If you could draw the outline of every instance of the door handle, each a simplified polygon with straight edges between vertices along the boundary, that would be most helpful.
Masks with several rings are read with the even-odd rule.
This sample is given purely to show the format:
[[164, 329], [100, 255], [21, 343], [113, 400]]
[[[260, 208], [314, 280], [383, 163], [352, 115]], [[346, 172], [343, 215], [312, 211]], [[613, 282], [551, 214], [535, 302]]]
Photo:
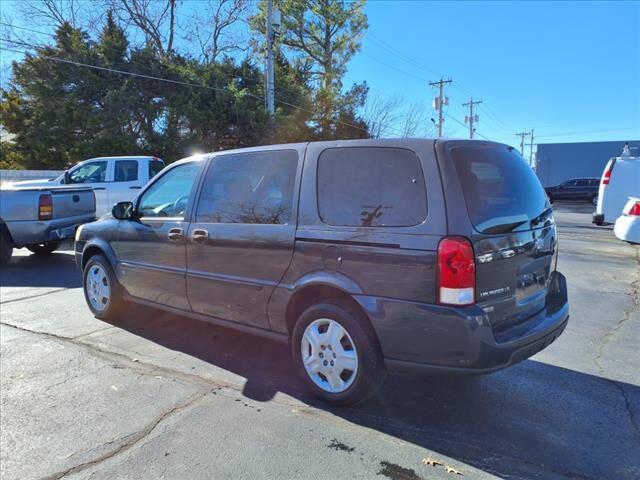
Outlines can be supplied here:
[[182, 228], [170, 228], [168, 232], [168, 239], [171, 241], [179, 241], [183, 239], [184, 239], [184, 232]]
[[192, 237], [191, 237], [194, 242], [203, 243], [205, 243], [208, 239], [208, 231], [201, 229], [194, 229], [192, 233]]
[[129, 189], [140, 189], [143, 187], [137, 186], [130, 186]]

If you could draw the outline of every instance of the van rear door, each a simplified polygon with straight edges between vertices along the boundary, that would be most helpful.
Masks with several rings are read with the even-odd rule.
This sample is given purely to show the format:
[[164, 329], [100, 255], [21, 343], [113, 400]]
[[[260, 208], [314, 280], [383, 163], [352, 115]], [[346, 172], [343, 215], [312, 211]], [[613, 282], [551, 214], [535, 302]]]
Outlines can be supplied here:
[[[459, 183], [448, 190], [446, 182], [447, 204], [458, 203], [460, 217], [465, 217], [466, 223], [458, 219], [450, 223], [454, 234], [468, 236], [473, 246], [476, 262], [475, 302], [489, 315], [494, 331], [499, 331], [525, 321], [544, 309], [557, 249], [557, 236], [553, 213], [543, 188], [534, 172], [514, 147], [488, 142], [460, 142], [448, 142], [444, 161], [452, 163], [454, 168], [448, 170], [456, 175]], [[451, 198], [458, 186], [464, 199], [464, 211], [460, 206], [460, 198]]]

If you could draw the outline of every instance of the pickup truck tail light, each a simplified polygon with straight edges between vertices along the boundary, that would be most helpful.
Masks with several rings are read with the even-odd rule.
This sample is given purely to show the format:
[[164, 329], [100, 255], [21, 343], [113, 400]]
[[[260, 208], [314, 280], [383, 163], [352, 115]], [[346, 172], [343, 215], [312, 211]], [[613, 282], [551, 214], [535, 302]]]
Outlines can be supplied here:
[[640, 201], [636, 201], [631, 207], [627, 213], [625, 213], [629, 216], [640, 216]]
[[461, 306], [473, 304], [475, 300], [475, 260], [473, 248], [469, 240], [463, 237], [452, 236], [442, 239], [438, 246], [438, 300], [440, 304]]
[[53, 211], [52, 196], [49, 194], [44, 194], [39, 196], [39, 211], [38, 216], [39, 220], [49, 220], [53, 218]]

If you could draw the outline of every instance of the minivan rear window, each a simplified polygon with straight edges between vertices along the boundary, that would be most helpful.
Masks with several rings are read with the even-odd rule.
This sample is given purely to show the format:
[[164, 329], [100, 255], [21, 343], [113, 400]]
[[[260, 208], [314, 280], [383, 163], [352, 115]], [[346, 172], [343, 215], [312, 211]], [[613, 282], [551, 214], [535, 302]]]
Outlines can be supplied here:
[[380, 227], [394, 227], [419, 225], [426, 219], [427, 209], [427, 202], [424, 177], [419, 158], [413, 151], [398, 148], [366, 147], [328, 148], [318, 158], [317, 186], [319, 214], [324, 223], [337, 226]]
[[528, 166], [516, 149], [502, 145], [475, 145], [453, 147], [451, 154], [463, 191], [465, 201], [470, 219], [476, 230], [482, 233], [495, 234], [532, 228], [546, 215], [549, 207], [545, 192], [533, 170]]

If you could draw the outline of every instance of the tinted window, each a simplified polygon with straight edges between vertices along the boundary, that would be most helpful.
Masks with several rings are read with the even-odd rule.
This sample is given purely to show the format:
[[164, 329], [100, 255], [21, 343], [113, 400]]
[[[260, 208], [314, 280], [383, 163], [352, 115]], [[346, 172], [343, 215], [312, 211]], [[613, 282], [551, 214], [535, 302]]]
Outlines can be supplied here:
[[293, 203], [293, 197], [298, 158], [297, 152], [291, 150], [228, 155], [218, 157], [213, 159], [207, 173], [203, 184], [196, 217], [196, 222], [215, 223], [285, 224], [290, 222]]
[[194, 162], [189, 162], [175, 167], [169, 170], [156, 181], [143, 195], [140, 200], [138, 208], [139, 216], [144, 217], [184, 217], [190, 193], [200, 165], [200, 163]]
[[138, 178], [138, 162], [135, 160], [119, 160], [115, 162], [115, 171], [114, 180], [117, 182], [123, 182], [136, 181]]
[[570, 181], [563, 182], [562, 185], [565, 186], [575, 186], [576, 184], [576, 180], [568, 180]]
[[100, 183], [106, 181], [107, 163], [106, 161], [97, 161], [95, 162], [91, 162], [83, 165], [70, 172], [71, 183], [77, 184], [80, 183]]
[[418, 158], [412, 151], [393, 148], [337, 148], [325, 150], [320, 156], [318, 162], [318, 203], [320, 218], [327, 224], [339, 226], [410, 226], [419, 224], [425, 220], [427, 211], [426, 193], [423, 172]]
[[164, 164], [162, 161], [156, 160], [151, 160], [148, 165], [149, 171], [149, 172], [148, 178], [150, 179], [154, 177], [157, 174], [164, 168]]
[[516, 150], [510, 147], [493, 145], [456, 146], [452, 151], [453, 161], [461, 183], [467, 208], [471, 221], [477, 230], [484, 233], [501, 233], [517, 229], [531, 228], [530, 221], [538, 218], [548, 207], [546, 195], [536, 175]]
[[590, 180], [590, 185], [593, 186], [599, 186], [599, 182], [601, 182], [597, 179], [594, 179]]
[[590, 186], [590, 181], [588, 180], [577, 180], [577, 186], [581, 186], [583, 187]]

